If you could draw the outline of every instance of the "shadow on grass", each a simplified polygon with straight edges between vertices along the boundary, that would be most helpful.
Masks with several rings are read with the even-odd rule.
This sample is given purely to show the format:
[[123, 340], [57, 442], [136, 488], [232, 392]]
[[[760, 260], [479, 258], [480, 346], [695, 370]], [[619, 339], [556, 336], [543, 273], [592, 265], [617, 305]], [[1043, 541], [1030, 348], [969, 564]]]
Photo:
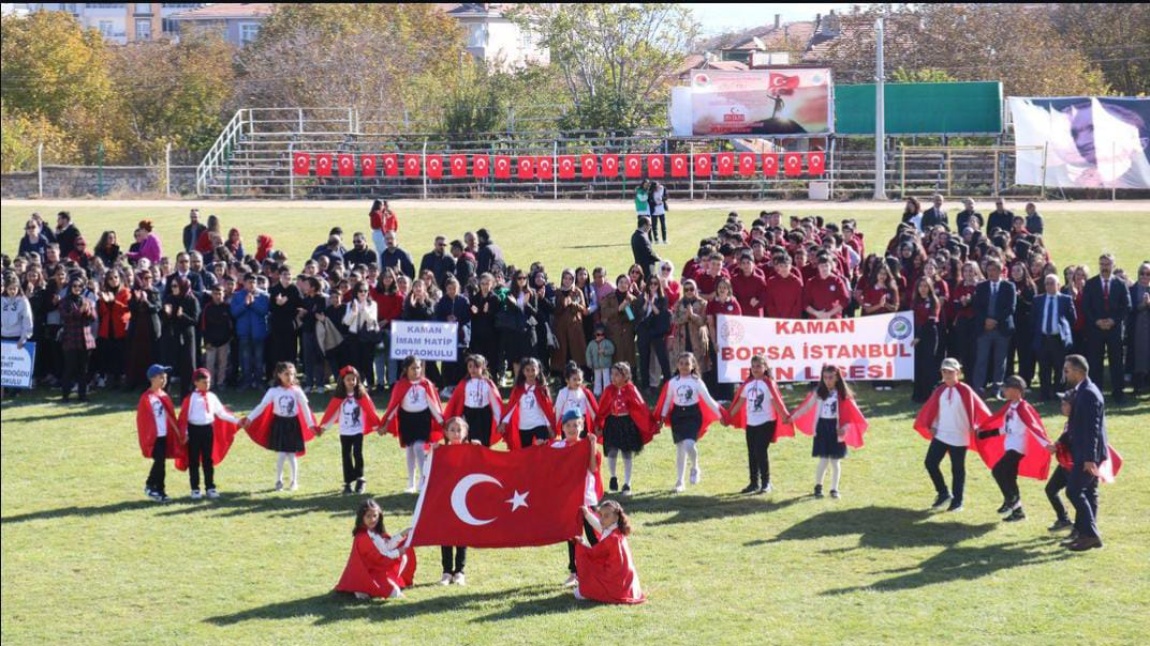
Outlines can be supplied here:
[[653, 526], [662, 526], [696, 522], [766, 513], [785, 508], [802, 501], [808, 497], [795, 497], [782, 500], [767, 496], [756, 496], [733, 494], [716, 496], [669, 494], [649, 494], [623, 500], [628, 513], [632, 515], [653, 514], [673, 512], [673, 516], [646, 524]]
[[956, 521], [923, 522], [935, 514], [929, 511], [889, 507], [867, 507], [828, 511], [804, 520], [782, 531], [774, 539], [763, 539], [744, 543], [748, 547], [790, 541], [812, 540], [855, 534], [859, 535], [858, 547], [836, 550], [831, 550], [826, 553], [837, 553], [859, 549], [895, 549], [931, 546], [952, 546], [966, 540], [984, 535], [996, 527], [996, 522], [973, 525]]
[[624, 247], [630, 247], [629, 242], [624, 244], [611, 244], [589, 245], [581, 245], [564, 247], [567, 249], [600, 249]]

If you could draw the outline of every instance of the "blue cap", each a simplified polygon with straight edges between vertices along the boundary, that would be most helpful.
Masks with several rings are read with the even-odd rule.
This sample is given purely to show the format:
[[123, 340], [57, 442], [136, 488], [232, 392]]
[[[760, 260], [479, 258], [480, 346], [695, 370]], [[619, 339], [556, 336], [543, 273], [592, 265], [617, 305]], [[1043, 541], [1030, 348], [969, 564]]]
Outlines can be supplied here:
[[563, 415], [561, 419], [561, 424], [564, 425], [568, 422], [574, 420], [583, 418], [577, 411], [573, 410], [567, 410]]
[[147, 369], [146, 376], [150, 380], [161, 374], [165, 374], [171, 372], [171, 367], [158, 364], [153, 364]]

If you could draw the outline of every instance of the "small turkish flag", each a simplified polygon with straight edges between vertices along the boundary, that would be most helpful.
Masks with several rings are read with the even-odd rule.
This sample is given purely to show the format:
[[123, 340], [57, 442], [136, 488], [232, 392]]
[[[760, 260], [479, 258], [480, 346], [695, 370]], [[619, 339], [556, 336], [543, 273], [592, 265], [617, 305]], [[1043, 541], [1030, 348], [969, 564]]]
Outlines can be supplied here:
[[651, 154], [647, 156], [647, 165], [648, 175], [653, 178], [663, 178], [665, 173], [664, 166], [664, 157], [660, 154]]
[[353, 154], [338, 154], [338, 174], [343, 177], [354, 176], [355, 167]]
[[581, 159], [581, 175], [583, 179], [591, 179], [596, 177], [598, 169], [598, 158], [593, 154], [584, 154]]
[[451, 173], [451, 177], [467, 177], [467, 156], [463, 154], [455, 154], [450, 157]]
[[733, 175], [735, 163], [735, 157], [734, 153], [720, 153], [716, 155], [717, 176], [728, 176]]
[[503, 155], [497, 155], [494, 159], [494, 177], [498, 179], [509, 179], [511, 176], [511, 160], [509, 156]]
[[426, 161], [427, 174], [429, 178], [438, 179], [443, 177], [443, 160], [441, 155], [428, 155]]
[[793, 90], [798, 88], [800, 83], [800, 78], [797, 76], [792, 76], [771, 72], [768, 78], [769, 90], [773, 91], [782, 90]]
[[624, 159], [625, 167], [624, 176], [628, 178], [638, 178], [642, 177], [642, 164], [640, 155], [636, 154], [627, 154]]
[[807, 154], [807, 161], [808, 171], [810, 175], [819, 176], [823, 175], [825, 171], [825, 152], [821, 151], [812, 151]]
[[332, 168], [332, 155], [329, 153], [322, 153], [316, 155], [316, 174], [319, 176], [330, 176]]
[[798, 176], [802, 174], [802, 153], [786, 153], [784, 156], [784, 172], [786, 176]]
[[778, 169], [779, 159], [777, 153], [766, 153], [762, 155], [763, 176], [774, 177], [778, 175]]
[[309, 153], [303, 152], [295, 152], [293, 155], [293, 173], [297, 175], [308, 175], [310, 171], [311, 157]]
[[419, 177], [421, 173], [421, 165], [420, 156], [416, 154], [405, 154], [404, 159], [404, 177]]
[[472, 162], [472, 175], [477, 178], [482, 177], [487, 177], [489, 173], [490, 161], [489, 157], [485, 155], [478, 155], [473, 157]]
[[372, 154], [361, 156], [361, 172], [364, 177], [376, 177], [376, 157]]
[[754, 175], [756, 168], [756, 158], [753, 153], [745, 152], [739, 154], [738, 158], [739, 174], [743, 176], [749, 176]]
[[670, 156], [670, 173], [671, 177], [683, 178], [689, 176], [689, 165], [688, 156], [685, 154], [675, 154]]
[[530, 180], [535, 178], [534, 158], [530, 156], [518, 157], [517, 164], [517, 178], [521, 180]]
[[546, 180], [554, 179], [554, 172], [553, 159], [549, 156], [539, 156], [536, 160], [537, 175], [539, 179]]
[[495, 451], [473, 444], [438, 446], [427, 460], [427, 480], [416, 506], [409, 541], [411, 546], [444, 545], [490, 548], [540, 546], [563, 542], [579, 534], [582, 526], [580, 508], [584, 503], [591, 443], [585, 440], [564, 447], [536, 446], [516, 451]]
[[389, 154], [381, 155], [380, 159], [383, 169], [383, 174], [386, 176], [394, 176], [398, 175], [399, 167], [397, 154]]
[[695, 175], [698, 176], [707, 177], [711, 175], [711, 155], [708, 153], [694, 155], [694, 165]]
[[558, 177], [561, 179], [574, 179], [575, 175], [576, 158], [572, 155], [563, 155], [558, 158]]
[[602, 167], [602, 175], [605, 177], [610, 177], [612, 178], [618, 176], [619, 166], [619, 158], [615, 155], [603, 155], [601, 159]]

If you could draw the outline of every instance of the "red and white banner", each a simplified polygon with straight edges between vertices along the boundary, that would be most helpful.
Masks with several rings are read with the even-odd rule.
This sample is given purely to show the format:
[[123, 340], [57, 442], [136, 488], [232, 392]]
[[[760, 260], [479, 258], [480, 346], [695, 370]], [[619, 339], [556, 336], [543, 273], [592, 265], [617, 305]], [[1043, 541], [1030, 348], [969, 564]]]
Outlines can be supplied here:
[[825, 152], [819, 151], [814, 151], [807, 154], [807, 158], [808, 174], [815, 176], [820, 176], [824, 174], [825, 170]]
[[602, 155], [602, 176], [612, 178], [618, 176], [619, 168], [619, 160], [618, 156], [612, 154]]
[[475, 178], [487, 177], [489, 173], [490, 161], [489, 157], [486, 155], [475, 155], [472, 160], [472, 173]]
[[738, 159], [739, 174], [743, 176], [750, 176], [754, 175], [756, 168], [756, 158], [755, 153], [745, 152], [739, 154]]
[[717, 170], [717, 175], [722, 176], [729, 176], [734, 173], [735, 163], [735, 153], [725, 152], [727, 153], [720, 153], [716, 155], [715, 165]]
[[342, 177], [347, 177], [354, 176], [355, 170], [354, 156], [350, 154], [338, 154], [338, 175]]
[[498, 179], [509, 179], [511, 176], [511, 167], [512, 163], [510, 157], [505, 155], [499, 155], [494, 157], [494, 177]]
[[664, 177], [664, 156], [661, 154], [651, 154], [647, 156], [647, 163], [648, 175], [653, 178], [660, 178]]
[[332, 171], [332, 155], [329, 153], [320, 153], [316, 155], [316, 172], [317, 176], [330, 176]]
[[450, 157], [451, 173], [451, 177], [461, 178], [467, 176], [467, 156], [464, 154], [455, 154]]
[[637, 154], [627, 154], [624, 159], [625, 161], [625, 169], [624, 176], [627, 178], [639, 178], [643, 175], [641, 156]]
[[762, 157], [763, 175], [769, 177], [774, 177], [778, 175], [778, 170], [779, 158], [777, 153], [764, 153]]
[[694, 154], [694, 160], [695, 176], [708, 177], [711, 175], [711, 157], [709, 153]]
[[584, 154], [581, 159], [581, 177], [584, 179], [592, 179], [596, 177], [598, 168], [598, 158], [593, 154]]
[[798, 176], [802, 174], [802, 153], [785, 153], [783, 157], [784, 161], [784, 174], [787, 176]]
[[310, 171], [310, 154], [305, 152], [295, 152], [293, 155], [293, 173], [297, 175], [308, 175]]
[[572, 155], [563, 155], [558, 158], [558, 177], [561, 179], [575, 179], [576, 158]]
[[382, 165], [384, 176], [397, 176], [399, 169], [398, 155], [394, 153], [381, 155], [380, 161]]
[[777, 319], [720, 315], [717, 319], [717, 345], [719, 382], [738, 383], [744, 381], [749, 371], [751, 357], [757, 353], [765, 356], [776, 380], [785, 382], [818, 380], [822, 366], [828, 363], [839, 367], [847, 380], [914, 380], [914, 321], [912, 312], [899, 312], [890, 314], [840, 319]]
[[421, 159], [419, 154], [404, 154], [404, 176], [410, 178], [421, 177]]
[[428, 155], [426, 161], [426, 173], [429, 179], [440, 179], [443, 175], [443, 159], [441, 155], [435, 154], [437, 155]]
[[688, 155], [684, 154], [674, 154], [670, 156], [671, 176], [679, 178], [688, 177], [690, 172], [689, 165]]
[[493, 451], [478, 445], [438, 446], [428, 459], [426, 484], [417, 502], [408, 541], [411, 546], [442, 545], [493, 548], [539, 546], [563, 542], [579, 534], [583, 525], [579, 509], [584, 502], [591, 446], [590, 442], [580, 442], [568, 447], [536, 446], [517, 451]]
[[536, 159], [537, 176], [540, 180], [551, 180], [554, 176], [553, 158], [550, 156], [541, 156]]
[[521, 180], [530, 180], [535, 179], [535, 161], [533, 157], [529, 156], [523, 156], [518, 158], [517, 163], [517, 178]]
[[361, 172], [364, 177], [376, 177], [376, 158], [374, 154], [361, 155]]

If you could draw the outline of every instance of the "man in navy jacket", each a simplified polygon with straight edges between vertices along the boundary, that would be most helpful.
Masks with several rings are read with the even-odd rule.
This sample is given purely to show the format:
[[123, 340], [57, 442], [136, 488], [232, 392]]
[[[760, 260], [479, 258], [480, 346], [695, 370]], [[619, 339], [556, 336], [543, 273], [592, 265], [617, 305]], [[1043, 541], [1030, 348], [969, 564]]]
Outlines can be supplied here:
[[1064, 376], [1068, 385], [1074, 389], [1074, 398], [1067, 426], [1070, 438], [1070, 448], [1073, 465], [1067, 477], [1067, 494], [1076, 511], [1075, 526], [1075, 538], [1066, 545], [1073, 552], [1103, 547], [1097, 525], [1098, 503], [1097, 486], [1100, 466], [1109, 456], [1103, 396], [1097, 386], [1088, 378], [1089, 366], [1086, 359], [1080, 355], [1068, 355], [1064, 365]]
[[1124, 372], [1124, 355], [1122, 346], [1125, 322], [1131, 310], [1131, 301], [1128, 288], [1122, 280], [1113, 275], [1114, 259], [1113, 254], [1105, 253], [1099, 259], [1099, 275], [1088, 280], [1084, 285], [1082, 307], [1086, 325], [1087, 357], [1090, 363], [1091, 380], [1101, 388], [1103, 381], [1103, 354], [1108, 355], [1111, 393], [1116, 403], [1123, 402]]
[[972, 301], [975, 312], [974, 328], [977, 332], [974, 379], [971, 385], [980, 396], [985, 396], [988, 373], [988, 369], [992, 369], [991, 380], [997, 393], [1005, 377], [1006, 361], [1010, 340], [1014, 333], [1014, 315], [1016, 304], [1016, 292], [1012, 281], [1002, 280], [1002, 262], [993, 258], [987, 262], [987, 280], [977, 285]]
[[1077, 316], [1072, 297], [1059, 293], [1059, 278], [1052, 273], [1044, 278], [1044, 293], [1037, 296], [1034, 301], [1031, 312], [1033, 347], [1039, 366], [1040, 395], [1043, 402], [1053, 399], [1055, 388], [1061, 389], [1061, 373], [1066, 354], [1072, 344], [1072, 328]]

